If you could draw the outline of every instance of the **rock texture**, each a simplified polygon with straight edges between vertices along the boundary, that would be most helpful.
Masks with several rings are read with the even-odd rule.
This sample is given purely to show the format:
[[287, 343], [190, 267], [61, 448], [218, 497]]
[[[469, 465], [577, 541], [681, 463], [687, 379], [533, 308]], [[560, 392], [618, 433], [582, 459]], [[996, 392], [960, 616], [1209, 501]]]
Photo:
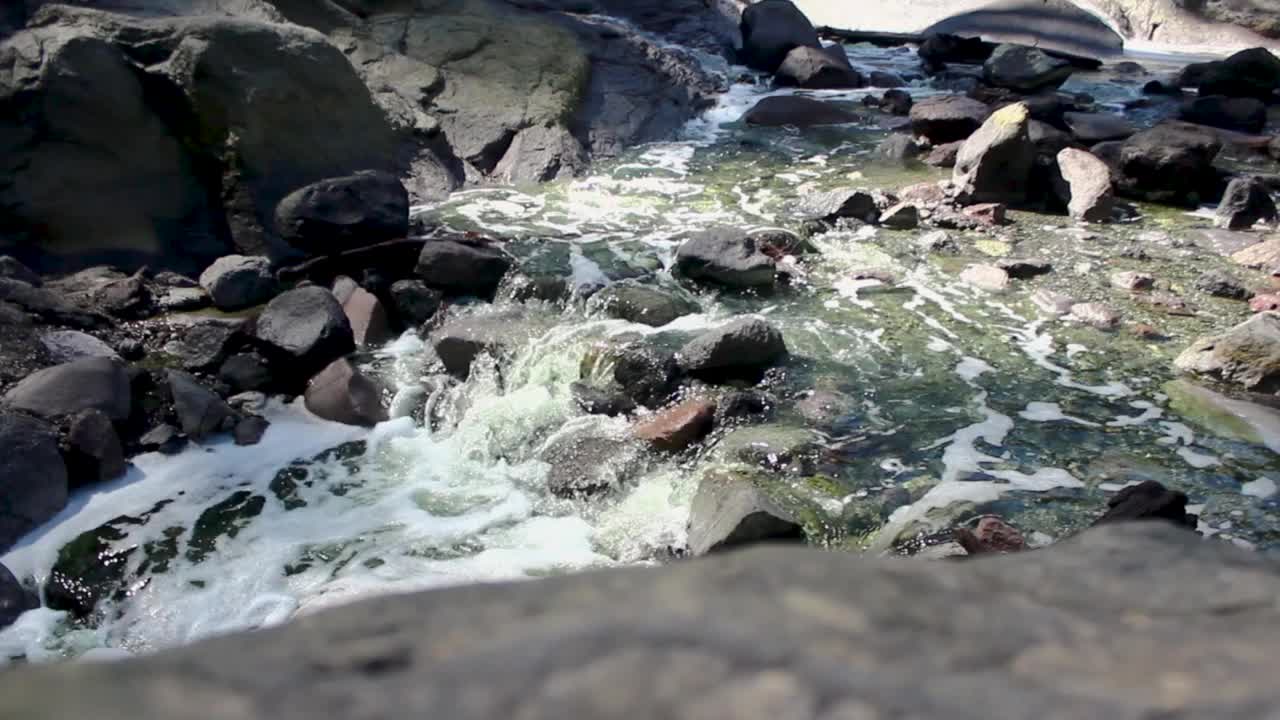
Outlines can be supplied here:
[[1057, 154], [1058, 169], [1065, 184], [1065, 191], [1069, 214], [1074, 218], [1091, 222], [1104, 222], [1111, 219], [1115, 205], [1111, 169], [1095, 156], [1083, 150], [1065, 148]]
[[1272, 393], [1280, 391], [1280, 313], [1263, 312], [1220, 335], [1197, 340], [1174, 361], [1179, 370], [1201, 374], [1257, 392]]
[[744, 232], [731, 228], [712, 228], [712, 229], [696, 234], [681, 245], [676, 254], [675, 269], [681, 275], [692, 280], [736, 288], [752, 288], [771, 287], [775, 281], [775, 261], [762, 252], [754, 239]]
[[67, 471], [59, 451], [57, 434], [52, 426], [28, 416], [10, 412], [0, 412], [0, 501], [4, 510], [0, 514], [0, 552], [5, 551], [23, 535], [51, 518], [66, 505], [68, 494]]
[[1026, 105], [1020, 103], [1005, 107], [991, 115], [975, 133], [967, 139], [959, 152], [953, 174], [953, 182], [957, 188], [957, 200], [966, 205], [997, 202], [1004, 203], [1018, 203], [1026, 201], [1031, 170], [1035, 160], [1036, 150], [1028, 135], [1029, 112]]

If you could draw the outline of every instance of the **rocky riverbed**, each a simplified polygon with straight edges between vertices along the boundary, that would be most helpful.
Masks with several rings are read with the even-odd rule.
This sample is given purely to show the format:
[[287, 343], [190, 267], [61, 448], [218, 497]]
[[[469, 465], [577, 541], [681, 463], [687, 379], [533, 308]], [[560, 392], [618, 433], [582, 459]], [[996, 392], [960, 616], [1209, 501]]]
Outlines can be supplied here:
[[[849, 552], [939, 557], [1050, 546], [1104, 519], [1160, 518], [1254, 551], [1280, 543], [1280, 303], [1275, 104], [1280, 61], [1260, 50], [1197, 66], [1174, 54], [1100, 60], [944, 36], [910, 47], [827, 45], [789, 3], [768, 0], [743, 16], [741, 52], [725, 53], [721, 23], [676, 27], [634, 9], [548, 15], [580, 57], [584, 83], [541, 83], [519, 116], [476, 117], [466, 73], [499, 60], [474, 47], [454, 61], [412, 16], [372, 16], [356, 26], [319, 22], [273, 52], [314, 46], [332, 62], [357, 62], [349, 77], [410, 167], [341, 159], [335, 171], [290, 165], [305, 182], [249, 171], [221, 155], [218, 187], [247, 202], [206, 207], [209, 228], [247, 217], [261, 232], [257, 251], [237, 233], [197, 235], [236, 252], [185, 270], [176, 245], [131, 246], [117, 267], [60, 272], [81, 257], [57, 227], [28, 225], [14, 258], [1, 263], [4, 500], [2, 597], [0, 655], [18, 662], [145, 653], [240, 629], [264, 627], [372, 595], [639, 564], [658, 565], [761, 540], [798, 541]], [[12, 103], [50, 96], [79, 52], [122, 53], [144, 91], [159, 73], [198, 99], [211, 75], [176, 73], [184, 51], [213, 64], [221, 32], [255, 35], [262, 28], [46, 8], [0, 52], [46, 43]], [[431, 80], [432, 133], [404, 133], [404, 64]], [[283, 163], [291, 150], [260, 141], [278, 130], [258, 128], [242, 162]], [[427, 150], [458, 174], [430, 190], [415, 171]], [[28, 169], [62, 157], [33, 139]], [[416, 37], [394, 53], [369, 38]], [[63, 13], [74, 12], [90, 35], [74, 37]], [[468, 4], [455, 22], [493, 20]], [[637, 97], [665, 108], [638, 119]]]

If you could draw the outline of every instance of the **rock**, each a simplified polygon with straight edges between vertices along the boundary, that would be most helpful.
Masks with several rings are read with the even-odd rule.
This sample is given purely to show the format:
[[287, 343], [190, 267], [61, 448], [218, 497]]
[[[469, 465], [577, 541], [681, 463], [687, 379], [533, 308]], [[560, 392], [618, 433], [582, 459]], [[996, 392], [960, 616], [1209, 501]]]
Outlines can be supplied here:
[[31, 375], [14, 386], [3, 398], [3, 404], [7, 407], [26, 411], [47, 419], [55, 419], [70, 416], [86, 410], [95, 409], [104, 412], [113, 422], [121, 422], [129, 418], [132, 407], [129, 377], [123, 365], [111, 358], [89, 357], [41, 370]]
[[789, 0], [763, 0], [747, 7], [742, 13], [741, 26], [742, 41], [741, 60], [750, 67], [769, 73], [777, 71], [792, 50], [798, 47], [822, 48], [817, 32], [804, 14]]
[[1115, 207], [1112, 174], [1106, 163], [1086, 151], [1068, 148], [1059, 152], [1056, 159], [1059, 171], [1065, 185], [1065, 191], [1069, 214], [1073, 218], [1090, 222], [1105, 222], [1112, 219]]
[[1155, 279], [1151, 274], [1131, 271], [1122, 271], [1110, 275], [1110, 282], [1112, 286], [1118, 289], [1129, 291], [1136, 291], [1149, 290], [1153, 288], [1155, 283]]
[[618, 389], [606, 389], [598, 388], [582, 382], [573, 382], [569, 388], [576, 405], [589, 414], [595, 414], [611, 416], [628, 415], [637, 408], [637, 403], [625, 393]]
[[762, 99], [743, 115], [742, 121], [749, 125], [776, 127], [786, 126], [803, 127], [857, 123], [861, 120], [860, 116], [836, 104], [802, 96], [770, 96]]
[[711, 431], [714, 423], [717, 406], [715, 402], [704, 398], [696, 398], [660, 411], [636, 424], [632, 430], [633, 435], [638, 439], [647, 443], [655, 449], [668, 452], [680, 452], [699, 441]]
[[[6, 278], [19, 281], [38, 288], [43, 284], [40, 276], [21, 262], [11, 256], [3, 255], [0, 259], [0, 278]], [[5, 624], [0, 621], [0, 625]]]
[[306, 408], [317, 416], [330, 421], [350, 425], [371, 427], [388, 419], [388, 414], [383, 402], [384, 390], [378, 383], [364, 374], [348, 360], [341, 359], [335, 361], [313, 378], [307, 386], [304, 398]]
[[407, 236], [409, 228], [409, 194], [396, 176], [385, 172], [369, 171], [347, 176], [324, 179], [293, 191], [281, 201], [275, 211], [275, 225], [282, 238], [292, 246], [310, 255], [324, 255]]
[[238, 393], [268, 390], [273, 382], [273, 376], [268, 362], [260, 354], [249, 352], [230, 356], [223, 362], [218, 371], [218, 380], [227, 385], [232, 393]]
[[833, 223], [841, 219], [850, 219], [871, 224], [879, 222], [881, 213], [876, 197], [871, 193], [865, 190], [849, 188], [820, 192], [810, 192], [803, 195], [799, 207], [800, 213], [809, 219], [819, 220], [829, 223]]
[[1195, 288], [1212, 296], [1228, 299], [1239, 300], [1248, 300], [1253, 294], [1235, 277], [1223, 271], [1217, 270], [1212, 270], [1202, 273], [1195, 281]]
[[55, 430], [44, 422], [17, 413], [0, 411], [0, 501], [5, 509], [0, 515], [0, 552], [6, 551], [25, 534], [46, 522], [64, 508], [68, 497], [68, 478]]
[[583, 172], [589, 165], [588, 153], [579, 140], [565, 128], [557, 126], [548, 127], [536, 126], [521, 130], [512, 141], [507, 151], [495, 167], [493, 172], [494, 176], [508, 183], [519, 185], [546, 182], [573, 177]]
[[1194, 205], [1207, 196], [1206, 187], [1216, 176], [1212, 163], [1223, 145], [1212, 130], [1185, 123], [1166, 121], [1149, 130], [1138, 133], [1127, 140], [1119, 150], [1117, 164], [1119, 187], [1125, 195], [1139, 199], [1187, 205]]
[[336, 283], [334, 292], [351, 327], [354, 342], [358, 348], [368, 348], [380, 346], [395, 338], [397, 334], [393, 331], [390, 317], [381, 302], [377, 297], [348, 278], [340, 278], [346, 281], [341, 289]]
[[298, 373], [308, 376], [355, 349], [351, 325], [343, 310], [331, 292], [323, 288], [312, 286], [299, 288], [277, 296], [266, 307], [256, 321], [255, 337], [272, 352], [291, 362], [291, 373]]
[[207, 372], [217, 370], [232, 353], [236, 352], [245, 341], [239, 323], [228, 323], [217, 321], [194, 324], [185, 329], [175, 342], [166, 347], [166, 351], [175, 357], [183, 369], [193, 372]]
[[731, 391], [719, 397], [716, 403], [714, 426], [727, 427], [744, 423], [767, 419], [773, 412], [777, 405], [777, 400], [770, 393], [754, 390]]
[[1089, 302], [1091, 303], [1076, 303], [1071, 306], [1070, 313], [1072, 317], [1096, 328], [1105, 330], [1114, 329], [1120, 323], [1120, 316], [1115, 310], [1105, 304]]
[[488, 354], [496, 360], [503, 360], [516, 346], [522, 337], [522, 332], [527, 335], [530, 330], [523, 327], [529, 324], [529, 317], [517, 307], [487, 314], [473, 314], [451, 319], [430, 334], [429, 340], [448, 373], [456, 377], [465, 378], [469, 375], [472, 363], [482, 353]]
[[776, 270], [774, 260], [761, 252], [755, 240], [747, 234], [733, 228], [717, 227], [692, 235], [681, 244], [676, 254], [674, 268], [677, 273], [692, 280], [720, 285], [733, 288], [765, 288], [774, 285]]
[[425, 283], [419, 280], [401, 280], [392, 284], [390, 291], [397, 315], [405, 326], [419, 326], [433, 318], [441, 306], [443, 299], [442, 293], [427, 287]]
[[1247, 390], [1264, 393], [1280, 392], [1280, 314], [1265, 312], [1256, 315], [1222, 334], [1198, 339], [1175, 359], [1174, 365], [1179, 370], [1208, 376], [1225, 383], [1237, 385]]
[[547, 483], [552, 494], [558, 497], [571, 498], [600, 494], [623, 486], [644, 466], [644, 457], [638, 443], [631, 439], [608, 436], [572, 433], [553, 438], [540, 453], [539, 459], [548, 464]]
[[24, 611], [39, 608], [39, 598], [25, 589], [22, 585], [5, 566], [0, 565], [0, 630], [12, 625]]
[[807, 46], [792, 48], [776, 72], [774, 78], [775, 85], [811, 89], [839, 89], [863, 87], [866, 83], [861, 73], [849, 66], [847, 62], [841, 63], [824, 50]]
[[1031, 300], [1040, 310], [1050, 315], [1059, 316], [1070, 313], [1076, 303], [1071, 297], [1054, 291], [1042, 288], [1033, 293]]
[[1256, 313], [1280, 311], [1280, 294], [1272, 293], [1258, 295], [1252, 298], [1249, 303], [1250, 310]]
[[166, 424], [158, 426], [145, 434], [139, 440], [139, 446], [141, 450], [148, 452], [158, 452], [165, 455], [175, 455], [181, 452], [188, 443], [188, 439], [175, 427]]
[[842, 393], [822, 390], [818, 390], [809, 393], [803, 398], [795, 403], [795, 410], [808, 424], [820, 427], [829, 427], [853, 412], [855, 404], [852, 398]]
[[911, 128], [914, 133], [927, 139], [936, 146], [966, 139], [980, 127], [992, 113], [984, 103], [959, 95], [925, 97], [914, 104], [910, 111]]
[[46, 287], [34, 287], [21, 281], [0, 277], [0, 301], [50, 323], [88, 330], [107, 325], [109, 320], [97, 313], [84, 310], [74, 305], [61, 295]]
[[1025, 93], [1033, 93], [1041, 90], [1058, 88], [1069, 78], [1074, 69], [1070, 62], [1049, 55], [1037, 48], [1011, 44], [1002, 44], [996, 48], [983, 65], [983, 76], [988, 84]]
[[927, 34], [917, 51], [918, 55], [927, 65], [966, 64], [981, 64], [991, 56], [994, 47], [978, 37], [935, 32]]
[[174, 287], [166, 290], [155, 298], [156, 304], [160, 312], [167, 313], [184, 312], [203, 309], [211, 305], [212, 300], [207, 291], [200, 287], [190, 288]]
[[696, 302], [676, 293], [631, 281], [622, 281], [609, 286], [592, 296], [589, 305], [596, 311], [611, 317], [656, 327], [661, 327], [683, 316], [699, 312], [700, 308]]
[[930, 253], [949, 254], [959, 254], [961, 250], [959, 244], [950, 234], [943, 230], [938, 230], [924, 234], [917, 239], [916, 244], [922, 251]]
[[1202, 67], [1195, 82], [1200, 96], [1223, 96], [1235, 98], [1254, 98], [1265, 101], [1273, 101], [1275, 92], [1280, 89], [1280, 59], [1266, 48], [1257, 47], [1237, 52], [1224, 60], [1207, 63]]
[[218, 259], [202, 272], [199, 279], [200, 286], [205, 290], [215, 306], [221, 310], [233, 311], [256, 306], [268, 301], [276, 294], [278, 287], [276, 280], [271, 271], [270, 262], [267, 258], [258, 256], [229, 255]]
[[512, 266], [512, 259], [500, 249], [492, 245], [451, 240], [428, 241], [422, 250], [416, 270], [418, 276], [431, 288], [442, 291], [448, 295], [471, 295], [484, 298], [492, 297], [503, 278]]
[[993, 228], [1007, 224], [1007, 208], [1004, 203], [992, 202], [974, 204], [964, 208], [962, 213], [965, 218], [978, 226]]
[[1270, 190], [1262, 180], [1255, 176], [1236, 177], [1229, 183], [1215, 214], [1214, 223], [1216, 227], [1231, 230], [1244, 230], [1250, 228], [1259, 221], [1274, 223], [1280, 220], [1280, 215], [1272, 198]]
[[963, 147], [964, 141], [956, 141], [935, 146], [925, 158], [925, 163], [933, 167], [946, 168], [954, 168], [961, 147]]
[[966, 528], [956, 528], [954, 532], [956, 541], [971, 555], [1020, 552], [1028, 548], [1022, 533], [997, 516], [983, 516], [972, 531]]
[[182, 431], [190, 439], [199, 442], [214, 434], [231, 430], [239, 419], [227, 403], [215, 393], [204, 386], [193, 376], [185, 372], [170, 370], [168, 374], [168, 381], [173, 400], [175, 413]]
[[47, 351], [49, 359], [55, 363], [65, 363], [84, 358], [95, 357], [118, 359], [118, 355], [114, 349], [96, 337], [79, 331], [69, 330], [54, 330], [41, 333], [40, 342]]
[[918, 209], [914, 204], [900, 203], [884, 211], [880, 219], [880, 224], [890, 229], [903, 230], [915, 229], [920, 224], [920, 214]]
[[1125, 487], [1108, 500], [1108, 510], [1094, 522], [1095, 526], [1108, 523], [1153, 520], [1163, 520], [1182, 527], [1194, 530], [1197, 525], [1196, 517], [1187, 513], [1188, 498], [1184, 493], [1170, 490], [1158, 482], [1151, 480], [1146, 480], [1136, 485]]
[[1085, 145], [1092, 146], [1100, 142], [1126, 140], [1137, 132], [1137, 128], [1123, 116], [1103, 113], [1066, 112], [1063, 116], [1064, 122], [1075, 138]]
[[1269, 271], [1280, 268], [1280, 238], [1275, 238], [1257, 243], [1237, 252], [1230, 257], [1233, 261], [1248, 268]]
[[1247, 133], [1260, 133], [1267, 122], [1267, 110], [1265, 104], [1259, 100], [1251, 98], [1231, 98], [1220, 96], [1202, 96], [1189, 101], [1182, 106], [1180, 114], [1182, 119], [1188, 122]]
[[250, 415], [241, 419], [236, 425], [233, 431], [233, 438], [236, 446], [249, 446], [256, 445], [261, 441], [270, 425], [269, 421], [259, 416]]
[[[867, 78], [868, 83], [871, 87], [880, 88], [899, 88], [907, 85], [907, 82], [900, 76], [894, 73], [880, 70], [874, 70], [868, 73]], [[906, 111], [900, 113], [895, 112], [892, 114], [906, 114]], [[910, 94], [904, 93], [909, 98]]]
[[787, 230], [765, 228], [749, 232], [749, 236], [756, 244], [764, 254], [770, 257], [797, 256], [797, 257], [818, 254], [818, 249], [809, 240]]
[[[881, 110], [895, 116], [908, 116], [914, 104], [912, 96], [907, 91], [891, 89], [883, 93], [878, 104]], [[872, 73], [873, 79], [878, 73]]]
[[1280, 135], [1273, 137], [1268, 146], [1268, 153], [1272, 159], [1280, 161]]
[[597, 347], [584, 358], [581, 375], [584, 379], [597, 375], [603, 375], [611, 385], [635, 403], [654, 409], [665, 404], [674, 390], [680, 369], [674, 354], [664, 349], [641, 342], [620, 343]]
[[990, 265], [970, 265], [959, 275], [962, 281], [985, 290], [994, 291], [1000, 291], [1008, 288], [1010, 281], [1010, 274], [1003, 269]]
[[876, 147], [875, 154], [876, 159], [891, 165], [899, 165], [906, 166], [920, 154], [922, 149], [910, 135], [895, 133], [887, 137]]
[[1074, 141], [1071, 135], [1056, 128], [1046, 123], [1033, 118], [1028, 124], [1028, 137], [1035, 146], [1038, 154], [1043, 157], [1054, 157], [1063, 149], [1071, 146]]
[[996, 261], [996, 267], [1006, 272], [1010, 278], [1022, 280], [1029, 279], [1052, 272], [1053, 267], [1050, 262], [1039, 259], [1004, 258]]
[[781, 360], [787, 353], [787, 348], [781, 333], [766, 321], [755, 318], [741, 318], [715, 329], [704, 332], [683, 346], [678, 354], [678, 361], [683, 369], [692, 374], [718, 376], [727, 374], [759, 372]]
[[115, 479], [125, 474], [127, 466], [119, 437], [110, 419], [99, 410], [86, 410], [73, 417], [67, 432], [66, 442], [68, 451], [65, 456], [69, 485], [74, 488]]
[[758, 543], [797, 542], [804, 540], [804, 530], [792, 514], [766, 496], [753, 482], [751, 478], [728, 472], [714, 472], [703, 478], [691, 506], [688, 536], [690, 554], [697, 556]]
[[1028, 136], [1028, 110], [1024, 104], [1015, 104], [1001, 109], [990, 116], [976, 132], [966, 140], [959, 153], [953, 173], [953, 182], [957, 187], [957, 201], [965, 205], [995, 202], [1022, 203], [1027, 197], [1027, 189], [1036, 151]]

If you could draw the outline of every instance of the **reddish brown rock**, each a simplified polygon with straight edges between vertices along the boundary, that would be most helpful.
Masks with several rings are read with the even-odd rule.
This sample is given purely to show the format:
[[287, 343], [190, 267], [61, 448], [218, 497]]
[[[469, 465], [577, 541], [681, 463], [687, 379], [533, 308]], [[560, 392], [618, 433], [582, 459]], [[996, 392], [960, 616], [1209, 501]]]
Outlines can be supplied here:
[[381, 345], [395, 338], [388, 313], [378, 298], [345, 276], [334, 283], [334, 293], [350, 323], [355, 343], [359, 348], [372, 347]]
[[1021, 532], [998, 517], [990, 515], [982, 517], [974, 529], [958, 528], [953, 531], [954, 538], [970, 555], [1019, 552], [1027, 548], [1026, 542]]
[[1250, 309], [1256, 312], [1280, 311], [1280, 294], [1267, 294], [1255, 296], [1250, 302]]
[[716, 408], [716, 402], [703, 398], [696, 398], [659, 412], [634, 426], [633, 433], [637, 438], [649, 443], [653, 448], [664, 451], [677, 452], [687, 448], [709, 433], [713, 425]]
[[1002, 203], [981, 203], [966, 207], [963, 211], [964, 215], [984, 225], [993, 227], [1007, 224], [1007, 207]]

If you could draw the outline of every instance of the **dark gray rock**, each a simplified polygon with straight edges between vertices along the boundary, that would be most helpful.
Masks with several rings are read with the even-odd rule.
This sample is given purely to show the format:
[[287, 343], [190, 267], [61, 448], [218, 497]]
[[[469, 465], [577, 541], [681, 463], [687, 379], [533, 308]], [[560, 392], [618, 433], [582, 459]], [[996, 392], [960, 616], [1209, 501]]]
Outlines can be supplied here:
[[777, 71], [789, 53], [796, 47], [822, 48], [815, 29], [804, 14], [789, 0], [763, 0], [749, 6], [743, 11], [740, 27], [743, 43], [739, 58], [749, 66], [768, 73]]
[[90, 357], [41, 370], [20, 382], [4, 396], [3, 403], [7, 407], [23, 410], [48, 419], [67, 417], [85, 410], [95, 409], [104, 412], [112, 421], [120, 422], [129, 418], [132, 406], [129, 376], [124, 366], [117, 361], [109, 358]]
[[401, 280], [392, 284], [390, 291], [392, 300], [398, 317], [404, 325], [412, 327], [419, 326], [431, 319], [440, 308], [443, 300], [443, 293], [430, 288], [420, 280]]
[[35, 287], [40, 287], [42, 283], [40, 276], [18, 260], [10, 256], [0, 256], [0, 278], [6, 278], [23, 282]]
[[920, 209], [911, 203], [900, 203], [885, 210], [880, 219], [880, 224], [884, 227], [899, 230], [911, 230], [919, 226], [921, 218]]
[[956, 200], [962, 204], [1000, 203], [1019, 204], [1027, 199], [1031, 173], [1036, 157], [1036, 147], [1030, 140], [1028, 128], [1029, 114], [1025, 104], [1015, 104], [1001, 109], [989, 117], [978, 130], [966, 140], [959, 153], [953, 172], [953, 182], [957, 189]]
[[983, 103], [961, 95], [935, 96], [922, 99], [914, 104], [910, 111], [911, 128], [914, 133], [927, 139], [934, 145], [940, 145], [966, 139], [980, 127], [991, 114], [991, 110]]
[[380, 384], [362, 372], [348, 360], [342, 359], [334, 362], [313, 378], [308, 385], [304, 399], [307, 409], [318, 417], [335, 422], [351, 425], [370, 427], [389, 418], [383, 400], [385, 393]]
[[1197, 527], [1197, 517], [1187, 513], [1188, 496], [1184, 493], [1168, 489], [1158, 482], [1151, 480], [1147, 480], [1135, 485], [1125, 487], [1108, 500], [1108, 510], [1093, 524], [1098, 525], [1121, 522], [1160, 520], [1193, 530]]
[[763, 253], [772, 257], [790, 255], [799, 257], [818, 254], [818, 249], [808, 240], [790, 231], [774, 228], [764, 228], [750, 232], [749, 236]]
[[118, 353], [103, 341], [93, 335], [73, 330], [52, 330], [40, 334], [40, 342], [46, 350], [51, 361], [58, 363], [64, 363], [88, 357], [119, 358]]
[[1023, 258], [1003, 258], [996, 261], [996, 267], [1006, 272], [1010, 278], [1023, 280], [1032, 278], [1052, 272], [1054, 267], [1047, 260]]
[[240, 420], [232, 431], [235, 444], [239, 446], [249, 446], [256, 445], [260, 442], [271, 425], [265, 418], [255, 415], [248, 415]]
[[983, 64], [991, 55], [995, 47], [976, 36], [963, 36], [941, 32], [927, 33], [917, 52], [919, 57], [929, 66], [936, 68], [951, 64]]
[[451, 240], [428, 241], [422, 249], [416, 271], [419, 277], [430, 287], [452, 295], [472, 295], [480, 297], [492, 297], [506, 274], [512, 267], [512, 259], [500, 249], [492, 245]]
[[268, 361], [257, 353], [249, 352], [232, 355], [224, 361], [218, 371], [218, 379], [227, 385], [231, 393], [236, 394], [270, 389], [273, 383], [273, 375]]
[[1043, 158], [1053, 158], [1063, 149], [1073, 145], [1074, 141], [1073, 136], [1042, 121], [1031, 119], [1028, 124], [1028, 137], [1035, 146], [1039, 156]]
[[1274, 223], [1280, 218], [1269, 187], [1257, 176], [1247, 176], [1233, 179], [1229, 184], [1215, 213], [1215, 227], [1231, 230], [1243, 230], [1251, 227], [1258, 222]]
[[661, 327], [683, 316], [699, 312], [700, 308], [697, 302], [674, 291], [657, 288], [634, 281], [622, 281], [611, 285], [592, 296], [589, 305], [592, 309], [611, 317], [656, 327]]
[[184, 369], [194, 372], [205, 372], [217, 370], [230, 355], [239, 350], [246, 340], [241, 331], [241, 324], [216, 321], [211, 321], [193, 325], [184, 329], [175, 342], [166, 347], [166, 351], [173, 355]]
[[163, 424], [145, 433], [139, 440], [140, 449], [147, 452], [158, 452], [165, 455], [174, 455], [180, 453], [188, 444], [188, 438], [177, 428], [167, 424]]
[[786, 95], [764, 97], [741, 118], [745, 124], [774, 127], [788, 126], [803, 127], [857, 123], [862, 119], [859, 115], [837, 104], [807, 97]]
[[848, 65], [847, 57], [843, 63], [826, 50], [805, 46], [791, 49], [775, 74], [774, 81], [777, 86], [813, 89], [837, 89], [858, 88], [865, 85], [866, 81], [862, 74]]
[[682, 347], [678, 355], [680, 366], [688, 372], [701, 375], [711, 375], [758, 372], [774, 364], [786, 356], [787, 348], [781, 333], [766, 321], [755, 318], [742, 318], [715, 329], [704, 332]]
[[[880, 70], [873, 70], [867, 74], [867, 82], [871, 87], [880, 88], [899, 88], [907, 85], [907, 82], [900, 76], [894, 73]], [[897, 114], [906, 114], [904, 113], [894, 113]]]
[[268, 304], [256, 321], [254, 336], [272, 352], [295, 363], [292, 371], [308, 377], [334, 360], [351, 352], [355, 346], [349, 321], [333, 294], [326, 289], [312, 286], [299, 288], [278, 296]]
[[1102, 142], [1128, 139], [1137, 132], [1137, 128], [1123, 116], [1103, 113], [1067, 112], [1063, 115], [1064, 122], [1076, 139], [1085, 145], [1090, 146]]
[[1254, 98], [1265, 101], [1273, 101], [1275, 92], [1280, 89], [1280, 59], [1267, 49], [1259, 47], [1237, 52], [1226, 59], [1205, 64], [1198, 69], [1194, 83], [1197, 87], [1200, 96], [1223, 96], [1237, 98]]
[[5, 510], [0, 516], [0, 552], [7, 551], [19, 538], [56, 515], [66, 504], [68, 496], [68, 481], [66, 468], [59, 449], [56, 431], [44, 422], [14, 412], [0, 412], [0, 502]]
[[813, 426], [824, 427], [830, 426], [840, 419], [852, 413], [855, 407], [854, 399], [843, 393], [825, 390], [817, 390], [810, 393], [795, 403], [795, 410], [806, 422]]
[[899, 116], [908, 116], [914, 104], [914, 100], [908, 92], [902, 90], [890, 89], [885, 92], [881, 97], [878, 104], [882, 110], [892, 115]]
[[942, 168], [954, 168], [961, 147], [963, 147], [964, 140], [936, 145], [925, 158], [924, 162], [930, 166]]
[[512, 332], [514, 324], [520, 321], [519, 314], [498, 313], [491, 315], [474, 315], [451, 320], [430, 334], [430, 341], [447, 372], [456, 377], [465, 378], [469, 375], [472, 363], [482, 353], [488, 353], [501, 361], [511, 349], [514, 339]]
[[1053, 57], [1037, 48], [1012, 44], [1002, 44], [996, 48], [984, 64], [983, 71], [985, 81], [993, 86], [1006, 88], [1024, 93], [1031, 93], [1046, 89], [1057, 89], [1070, 77], [1074, 69], [1068, 61]]
[[1156, 202], [1192, 206], [1209, 197], [1217, 177], [1212, 164], [1223, 144], [1212, 130], [1185, 123], [1166, 121], [1149, 130], [1141, 132], [1126, 140], [1118, 150], [1116, 162], [1118, 188], [1127, 196]]
[[1181, 118], [1188, 122], [1247, 133], [1261, 133], [1267, 122], [1267, 107], [1263, 102], [1254, 98], [1231, 98], [1220, 96], [1202, 96], [1189, 101], [1181, 107]]
[[357, 247], [406, 237], [409, 229], [409, 198], [407, 190], [396, 176], [386, 172], [371, 171], [322, 180], [296, 190], [285, 197], [275, 210], [276, 227], [282, 238], [294, 247], [310, 255], [330, 254]]
[[1210, 270], [1200, 275], [1195, 282], [1195, 287], [1199, 290], [1213, 296], [1228, 299], [1247, 301], [1253, 296], [1253, 292], [1243, 285], [1239, 279], [1226, 272], [1218, 270]]
[[230, 255], [218, 259], [202, 272], [199, 279], [200, 286], [205, 290], [215, 306], [223, 310], [234, 311], [259, 305], [268, 301], [275, 295], [278, 289], [277, 281], [272, 273], [269, 259], [259, 256]]
[[880, 210], [875, 196], [866, 190], [850, 188], [806, 193], [801, 198], [799, 206], [800, 213], [807, 218], [832, 223], [842, 219], [850, 219], [871, 224], [878, 222], [880, 218]]
[[605, 345], [594, 348], [583, 359], [581, 374], [582, 379], [601, 379], [607, 382], [611, 391], [615, 389], [623, 394], [634, 403], [651, 408], [658, 408], [667, 402], [676, 388], [680, 369], [673, 352], [641, 341]]
[[568, 434], [552, 440], [539, 452], [539, 459], [549, 465], [547, 476], [548, 488], [554, 496], [570, 498], [596, 495], [621, 487], [635, 476], [644, 464], [643, 451], [635, 440], [588, 434]]
[[579, 381], [571, 384], [570, 391], [576, 405], [586, 413], [611, 416], [628, 415], [637, 408], [637, 403], [623, 391], [616, 387], [601, 388]]
[[1278, 135], [1272, 139], [1268, 146], [1268, 154], [1274, 159], [1280, 161], [1280, 135]]
[[719, 227], [698, 233], [684, 241], [677, 251], [674, 268], [677, 273], [692, 280], [736, 288], [755, 288], [770, 287], [774, 285], [776, 267], [773, 259], [763, 254], [754, 239], [744, 232], [733, 228]]
[[173, 400], [174, 410], [182, 432], [192, 440], [199, 442], [214, 434], [232, 430], [239, 417], [224, 400], [194, 377], [186, 372], [171, 370], [168, 374], [168, 383]]
[[751, 477], [729, 472], [711, 473], [700, 482], [691, 507], [688, 534], [689, 550], [692, 555], [703, 555], [759, 543], [800, 542], [805, 538], [803, 529], [792, 513], [783, 509], [756, 486]]
[[85, 310], [73, 304], [61, 295], [46, 287], [35, 287], [22, 281], [0, 277], [0, 301], [17, 308], [48, 323], [67, 326], [84, 330], [90, 330], [107, 325], [109, 321], [101, 314]]
[[39, 599], [22, 585], [6, 566], [0, 565], [0, 630], [12, 625], [24, 612], [39, 607]]
[[65, 456], [69, 485], [76, 487], [112, 480], [122, 476], [128, 469], [120, 439], [110, 419], [99, 410], [86, 410], [73, 417], [68, 428], [66, 440], [67, 450]]

